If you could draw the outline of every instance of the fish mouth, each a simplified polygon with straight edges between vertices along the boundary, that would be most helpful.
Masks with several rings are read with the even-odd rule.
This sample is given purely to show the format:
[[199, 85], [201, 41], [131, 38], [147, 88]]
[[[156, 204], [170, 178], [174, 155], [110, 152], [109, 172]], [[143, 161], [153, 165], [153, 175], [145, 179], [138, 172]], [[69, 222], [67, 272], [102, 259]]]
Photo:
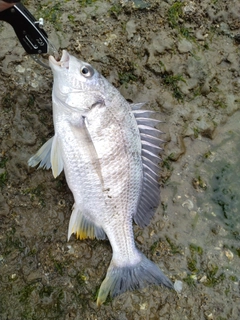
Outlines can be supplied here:
[[62, 56], [60, 60], [58, 61], [53, 57], [55, 56], [50, 55], [49, 58], [49, 64], [52, 69], [55, 65], [56, 66], [67, 69], [69, 68], [69, 63], [70, 57], [69, 53], [65, 50], [62, 51]]

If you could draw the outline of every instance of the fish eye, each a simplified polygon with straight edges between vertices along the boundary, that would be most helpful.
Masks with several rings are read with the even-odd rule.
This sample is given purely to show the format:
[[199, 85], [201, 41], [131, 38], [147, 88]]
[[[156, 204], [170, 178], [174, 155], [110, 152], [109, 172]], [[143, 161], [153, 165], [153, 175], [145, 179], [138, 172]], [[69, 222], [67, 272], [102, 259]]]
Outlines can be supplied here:
[[84, 77], [88, 78], [92, 76], [93, 76], [94, 72], [93, 69], [89, 66], [83, 66], [81, 69], [81, 73]]

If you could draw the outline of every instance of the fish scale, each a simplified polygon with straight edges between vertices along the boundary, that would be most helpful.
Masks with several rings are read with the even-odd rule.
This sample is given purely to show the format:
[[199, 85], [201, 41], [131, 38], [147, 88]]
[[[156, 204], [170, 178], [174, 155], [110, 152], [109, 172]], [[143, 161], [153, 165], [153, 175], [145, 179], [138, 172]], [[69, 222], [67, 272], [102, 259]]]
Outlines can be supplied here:
[[[91, 154], [89, 154], [89, 148], [86, 141], [85, 136], [80, 134], [76, 134], [76, 129], [72, 130], [71, 126], [68, 122], [68, 118], [64, 119], [61, 119], [58, 123], [58, 119], [56, 119], [55, 124], [56, 129], [58, 132], [59, 140], [61, 140], [62, 148], [62, 155], [64, 159], [64, 163], [71, 163], [71, 166], [64, 167], [64, 169], [67, 181], [70, 188], [75, 195], [77, 205], [78, 205], [84, 208], [88, 204], [87, 210], [91, 213], [92, 207], [96, 206], [99, 208], [103, 207], [103, 201], [97, 200], [100, 198], [101, 199], [101, 193], [97, 192], [101, 186], [98, 175], [94, 169], [94, 164], [91, 160]], [[91, 202], [86, 203], [88, 198], [92, 199]], [[79, 185], [78, 181], [81, 181], [81, 185]], [[96, 185], [100, 185], [97, 190]]]
[[[128, 105], [125, 101], [126, 107], [126, 111], [122, 107], [122, 112], [118, 111], [115, 115], [107, 109], [104, 114], [103, 112], [98, 113], [98, 110], [91, 110], [88, 116], [88, 129], [97, 153], [99, 157], [101, 166], [102, 174], [104, 182], [104, 188], [110, 189], [109, 193], [104, 193], [105, 198], [112, 194], [112, 199], [107, 199], [108, 203], [113, 202], [108, 206], [111, 212], [115, 206], [117, 211], [121, 212], [125, 211], [122, 216], [131, 215], [133, 210], [130, 210], [126, 205], [136, 208], [136, 204], [139, 198], [133, 197], [133, 193], [135, 190], [139, 190], [141, 183], [141, 171], [137, 165], [133, 165], [129, 158], [133, 152], [138, 153], [138, 160], [140, 165], [141, 159], [141, 143], [138, 144], [134, 143], [134, 139], [129, 139], [123, 134], [127, 131], [123, 131], [124, 125], [124, 119], [126, 123], [125, 126], [129, 127]], [[133, 117], [131, 127], [135, 126], [136, 134], [138, 131], [137, 126], [134, 118]], [[109, 128], [109, 123], [112, 130], [108, 130], [107, 135], [105, 128]], [[96, 116], [98, 119], [98, 124], [96, 127], [95, 120]], [[121, 141], [129, 141], [129, 146]], [[116, 159], [122, 159], [122, 161], [116, 162]], [[119, 191], [122, 191], [122, 195], [119, 195]], [[100, 105], [99, 107], [100, 111], [102, 108]], [[105, 164], [105, 159], [107, 160]], [[135, 203], [132, 200], [134, 199]]]
[[63, 51], [62, 59], [58, 62], [51, 56], [49, 60], [54, 77], [53, 92], [53, 114], [55, 135], [41, 147], [39, 151], [29, 160], [29, 166], [38, 165], [43, 168], [52, 168], [53, 176], [57, 177], [63, 169], [65, 174], [68, 185], [73, 194], [75, 201], [68, 228], [68, 240], [74, 232], [79, 239], [92, 238], [103, 239], [107, 237], [111, 244], [113, 255], [105, 278], [100, 287], [96, 304], [101, 305], [109, 295], [113, 297], [126, 291], [141, 288], [148, 284], [162, 284], [172, 289], [172, 283], [161, 271], [158, 266], [148, 259], [137, 249], [135, 244], [132, 223], [133, 219], [140, 227], [146, 226], [150, 221], [159, 203], [160, 198], [158, 165], [160, 146], [163, 141], [158, 136], [162, 133], [154, 127], [160, 121], [150, 118], [154, 111], [142, 110], [143, 103], [130, 105], [119, 92], [101, 75], [90, 65], [70, 55], [67, 51]]

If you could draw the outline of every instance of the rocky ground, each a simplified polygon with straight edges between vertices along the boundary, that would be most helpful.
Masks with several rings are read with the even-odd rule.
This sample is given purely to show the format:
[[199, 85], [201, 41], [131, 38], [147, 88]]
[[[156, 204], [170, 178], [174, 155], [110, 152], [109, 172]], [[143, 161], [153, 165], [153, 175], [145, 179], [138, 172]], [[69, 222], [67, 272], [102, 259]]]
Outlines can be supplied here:
[[73, 200], [63, 174], [55, 180], [50, 172], [28, 167], [27, 161], [53, 133], [51, 110], [51, 98], [52, 76], [51, 71], [39, 66], [26, 55], [10, 26], [5, 23], [0, 24], [1, 47], [0, 58], [0, 191], [0, 320], [37, 319], [75, 320], [86, 319], [109, 319], [218, 320], [240, 319], [240, 217], [239, 184], [240, 174], [238, 161], [240, 154], [240, 94], [240, 5], [238, 0], [228, 1], [221, 0], [183, 1], [138, 0], [132, 1], [107, 0], [99, 1], [90, 0], [68, 1], [29, 0], [22, 3], [38, 18], [43, 17], [50, 40], [61, 50], [66, 49], [72, 54], [90, 63], [118, 88], [125, 98], [134, 102], [147, 101], [149, 108], [159, 111], [166, 142], [162, 158], [162, 200], [154, 219], [148, 227], [143, 230], [134, 225], [136, 242], [139, 248], [165, 272], [174, 281], [181, 281], [184, 289], [179, 293], [155, 286], [123, 294], [99, 308], [95, 305], [97, 291], [104, 277], [111, 258], [111, 247], [107, 241], [81, 241], [71, 238], [70, 242], [66, 241], [67, 231]]

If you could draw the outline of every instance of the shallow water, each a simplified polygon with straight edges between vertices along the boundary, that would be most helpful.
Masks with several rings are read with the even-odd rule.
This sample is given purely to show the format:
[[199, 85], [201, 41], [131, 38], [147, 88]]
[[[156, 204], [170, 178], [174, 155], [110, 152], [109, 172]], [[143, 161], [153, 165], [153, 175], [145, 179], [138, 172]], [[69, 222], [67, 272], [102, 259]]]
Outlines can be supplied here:
[[161, 203], [151, 224], [145, 230], [134, 226], [136, 245], [173, 280], [183, 281], [183, 290], [180, 294], [161, 287], [148, 287], [140, 291], [128, 292], [103, 305], [99, 310], [96, 306], [96, 293], [104, 277], [111, 258], [111, 248], [107, 241], [81, 241], [71, 238], [70, 242], [66, 241], [68, 225], [73, 199], [62, 174], [57, 180], [53, 179], [51, 172], [27, 168], [27, 161], [53, 133], [51, 110], [51, 98], [52, 76], [49, 70], [44, 70], [25, 55], [12, 30], [5, 25], [1, 25], [0, 75], [1, 90], [0, 97], [0, 265], [0, 320], [37, 319], [108, 319], [219, 320], [240, 319], [240, 262], [239, 167], [240, 105], [239, 98], [240, 83], [239, 62], [239, 1], [231, 1], [231, 8], [226, 1], [161, 1], [149, 0], [150, 8], [134, 9], [130, 3], [123, 7], [118, 0], [106, 1], [56, 1], [53, 7], [47, 0], [43, 0], [40, 5], [38, 1], [24, 1], [33, 14], [45, 17], [47, 31], [54, 44], [91, 63], [115, 85], [128, 100], [135, 102], [148, 101], [149, 108], [159, 111], [159, 118], [165, 121], [161, 126], [166, 142], [163, 154], [161, 182]]

